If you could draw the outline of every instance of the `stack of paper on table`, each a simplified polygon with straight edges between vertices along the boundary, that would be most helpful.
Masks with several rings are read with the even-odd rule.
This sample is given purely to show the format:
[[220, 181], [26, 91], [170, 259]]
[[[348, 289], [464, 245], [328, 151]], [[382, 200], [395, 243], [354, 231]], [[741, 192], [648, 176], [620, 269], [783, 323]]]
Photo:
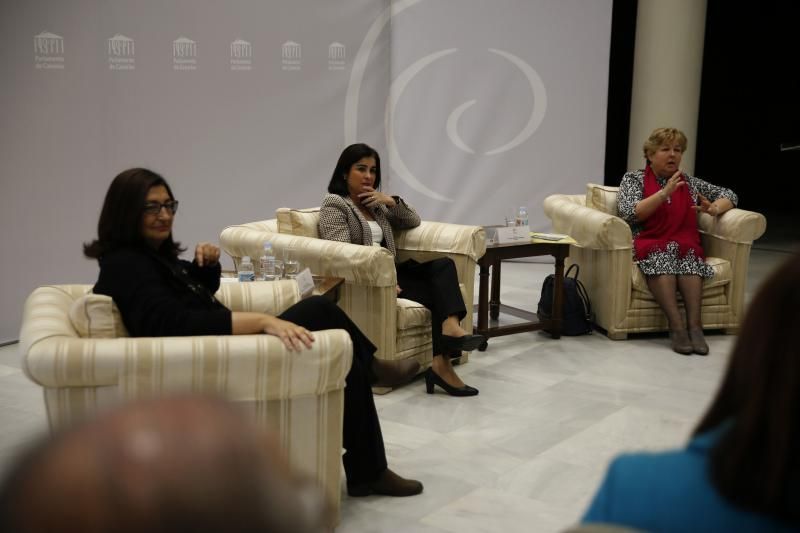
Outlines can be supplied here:
[[552, 233], [532, 232], [531, 231], [530, 236], [533, 242], [542, 241], [563, 243], [570, 244], [577, 244], [577, 242], [571, 237], [569, 235]]

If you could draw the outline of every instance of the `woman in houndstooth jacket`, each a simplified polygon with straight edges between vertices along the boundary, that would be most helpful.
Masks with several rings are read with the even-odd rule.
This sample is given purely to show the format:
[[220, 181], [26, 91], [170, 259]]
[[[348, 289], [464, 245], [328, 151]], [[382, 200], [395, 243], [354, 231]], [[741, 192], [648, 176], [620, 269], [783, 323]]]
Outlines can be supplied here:
[[[328, 187], [328, 194], [322, 202], [319, 224], [319, 235], [325, 239], [364, 245], [385, 247], [396, 257], [393, 230], [417, 227], [420, 223], [419, 215], [398, 196], [390, 196], [380, 191], [381, 174], [379, 153], [365, 144], [352, 144], [341, 153]], [[485, 340], [483, 336], [468, 334], [458, 324], [466, 315], [467, 311], [459, 287], [455, 265], [450, 258], [439, 258], [428, 262], [420, 263], [412, 259], [396, 264], [398, 285], [397, 290], [398, 295], [422, 304], [431, 311], [433, 355], [432, 366], [425, 373], [427, 393], [432, 394], [435, 383], [453, 396], [472, 396], [478, 394], [478, 390], [463, 383], [450, 363], [450, 357], [476, 348]]]

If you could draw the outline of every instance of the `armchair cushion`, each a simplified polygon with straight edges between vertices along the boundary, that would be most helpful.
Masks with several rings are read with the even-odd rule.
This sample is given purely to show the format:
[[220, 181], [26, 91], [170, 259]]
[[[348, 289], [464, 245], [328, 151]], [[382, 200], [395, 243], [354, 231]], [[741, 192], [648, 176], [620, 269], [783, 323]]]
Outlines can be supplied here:
[[586, 195], [586, 207], [592, 208], [611, 215], [617, 216], [618, 212], [617, 207], [617, 196], [619, 187], [615, 187], [588, 183]]
[[320, 207], [303, 209], [279, 208], [276, 213], [279, 233], [290, 234], [300, 236], [319, 238], [318, 227]]
[[430, 325], [431, 316], [430, 311], [421, 304], [414, 301], [403, 298], [397, 298], [397, 330], [406, 330], [415, 327]]
[[72, 305], [69, 311], [70, 321], [80, 337], [85, 338], [108, 338], [129, 337], [129, 333], [125, 327], [118, 309], [111, 297], [90, 292], [78, 298]]
[[[732, 279], [732, 272], [730, 262], [725, 259], [714, 257], [707, 257], [706, 261], [712, 268], [714, 272], [714, 277], [703, 279], [703, 294], [705, 295], [709, 289], [716, 287], [721, 287], [730, 283]], [[634, 290], [647, 294], [649, 298], [653, 298], [647, 285], [645, 277], [635, 263], [632, 263], [632, 284]]]

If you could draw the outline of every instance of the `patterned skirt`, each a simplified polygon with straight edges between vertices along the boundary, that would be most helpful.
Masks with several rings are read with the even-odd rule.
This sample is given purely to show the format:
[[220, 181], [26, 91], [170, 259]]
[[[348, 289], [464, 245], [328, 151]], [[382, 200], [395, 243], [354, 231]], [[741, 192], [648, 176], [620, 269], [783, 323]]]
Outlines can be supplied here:
[[667, 243], [666, 250], [660, 250], [652, 252], [644, 259], [637, 262], [638, 265], [643, 273], [648, 276], [669, 274], [674, 275], [696, 275], [706, 278], [711, 278], [714, 274], [712, 267], [702, 260], [695, 256], [694, 251], [690, 250], [684, 257], [680, 257], [678, 243], [671, 241]]

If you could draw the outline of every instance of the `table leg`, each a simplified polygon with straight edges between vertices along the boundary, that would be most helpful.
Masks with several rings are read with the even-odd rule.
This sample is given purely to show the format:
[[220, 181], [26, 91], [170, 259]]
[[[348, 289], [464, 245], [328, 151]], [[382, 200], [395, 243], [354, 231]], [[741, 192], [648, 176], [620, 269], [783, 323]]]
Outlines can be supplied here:
[[495, 259], [492, 263], [491, 288], [491, 298], [489, 306], [490, 311], [490, 315], [493, 320], [497, 320], [499, 316], [500, 302], [500, 291], [501, 267], [502, 259]]
[[554, 339], [560, 339], [563, 320], [563, 288], [564, 266], [564, 257], [556, 257], [555, 278], [555, 283], [553, 300], [552, 335]]
[[481, 333], [488, 329], [488, 298], [489, 300], [488, 288], [489, 266], [484, 259], [479, 260], [479, 284], [478, 307], [478, 332]]

